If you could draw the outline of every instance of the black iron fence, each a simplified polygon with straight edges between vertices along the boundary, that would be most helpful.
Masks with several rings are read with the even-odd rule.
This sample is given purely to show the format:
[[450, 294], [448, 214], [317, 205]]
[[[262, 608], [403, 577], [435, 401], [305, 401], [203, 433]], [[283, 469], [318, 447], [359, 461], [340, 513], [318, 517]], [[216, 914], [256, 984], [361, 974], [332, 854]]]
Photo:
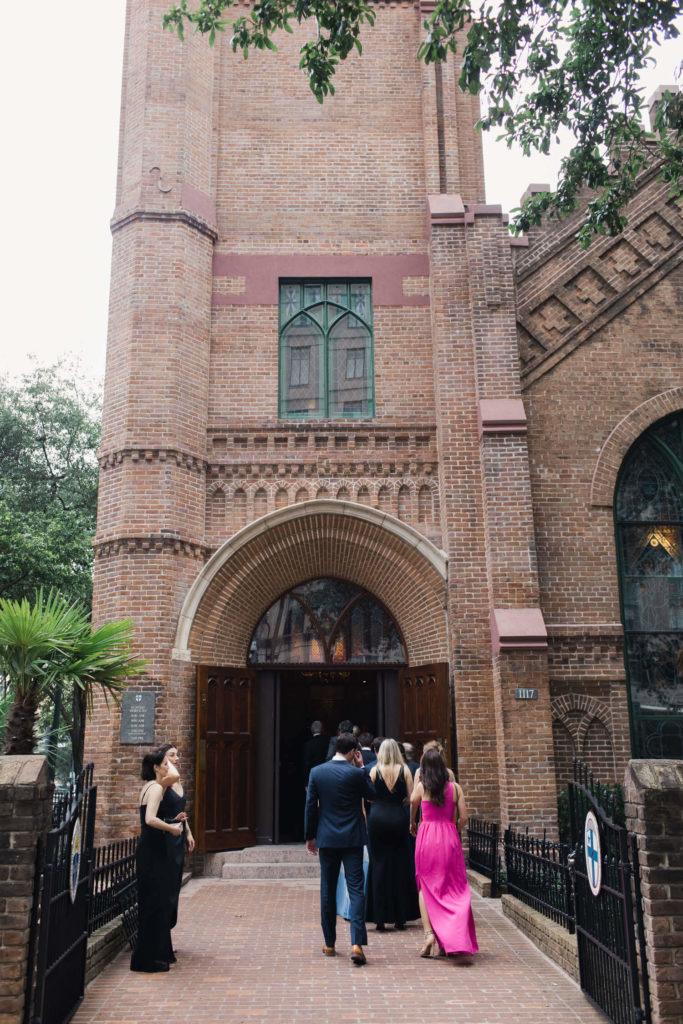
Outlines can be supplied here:
[[570, 933], [575, 933], [575, 917], [571, 870], [569, 862], [569, 846], [555, 843], [517, 832], [509, 828], [504, 833], [506, 885], [510, 893], [537, 911], [567, 928]]
[[93, 852], [92, 887], [88, 930], [90, 934], [120, 916], [127, 907], [129, 891], [135, 884], [135, 857], [137, 845], [137, 837], [112, 842], [103, 847], [97, 847]]
[[500, 878], [499, 829], [498, 823], [470, 817], [467, 826], [469, 850], [468, 861], [470, 868], [478, 872], [491, 880], [491, 895], [495, 897], [498, 893]]

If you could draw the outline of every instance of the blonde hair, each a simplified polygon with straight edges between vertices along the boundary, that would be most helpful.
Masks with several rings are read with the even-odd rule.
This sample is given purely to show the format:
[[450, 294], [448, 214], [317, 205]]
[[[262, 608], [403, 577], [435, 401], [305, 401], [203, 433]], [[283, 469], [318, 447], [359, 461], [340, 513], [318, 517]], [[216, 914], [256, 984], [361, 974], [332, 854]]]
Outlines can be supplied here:
[[377, 763], [379, 767], [385, 767], [390, 768], [403, 766], [405, 762], [397, 742], [393, 739], [388, 738], [383, 741], [377, 754]]

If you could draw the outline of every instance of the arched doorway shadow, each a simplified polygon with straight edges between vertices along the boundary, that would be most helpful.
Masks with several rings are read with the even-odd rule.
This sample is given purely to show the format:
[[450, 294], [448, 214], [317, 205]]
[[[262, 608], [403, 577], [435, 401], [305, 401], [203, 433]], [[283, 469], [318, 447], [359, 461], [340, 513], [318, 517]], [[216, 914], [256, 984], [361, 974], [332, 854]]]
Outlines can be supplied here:
[[[413, 528], [379, 511], [350, 502], [320, 500], [278, 510], [245, 527], [214, 554], [195, 581], [180, 613], [174, 657], [194, 663], [198, 671], [198, 721], [197, 815], [205, 849], [221, 849], [284, 838], [279, 811], [283, 705], [302, 708], [307, 725], [315, 716], [315, 686], [330, 701], [328, 729], [336, 728], [337, 708], [358, 704], [357, 715], [378, 727], [398, 729], [401, 705], [406, 723], [435, 731], [448, 732], [446, 611], [446, 556]], [[334, 579], [369, 594], [394, 624], [403, 646], [401, 662], [388, 663], [370, 650], [370, 663], [249, 663], [249, 650], [258, 625], [277, 600], [309, 580]], [[401, 694], [400, 672], [405, 672], [405, 702]]]

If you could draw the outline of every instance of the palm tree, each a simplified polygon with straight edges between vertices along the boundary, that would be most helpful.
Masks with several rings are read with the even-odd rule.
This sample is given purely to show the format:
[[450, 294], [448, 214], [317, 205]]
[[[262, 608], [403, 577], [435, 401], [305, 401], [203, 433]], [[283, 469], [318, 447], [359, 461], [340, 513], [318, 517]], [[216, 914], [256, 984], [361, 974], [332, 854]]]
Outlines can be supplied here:
[[46, 598], [40, 590], [33, 605], [26, 599], [18, 601], [0, 599], [0, 676], [11, 699], [6, 715], [2, 754], [31, 754], [36, 746], [35, 727], [39, 705], [47, 698], [53, 699], [65, 684], [71, 683], [81, 711], [91, 710], [93, 694], [97, 688], [108, 698], [118, 701], [118, 695], [125, 687], [126, 677], [141, 673], [146, 663], [134, 657], [131, 651], [133, 632], [130, 620], [112, 622], [92, 630], [86, 608], [51, 590]]

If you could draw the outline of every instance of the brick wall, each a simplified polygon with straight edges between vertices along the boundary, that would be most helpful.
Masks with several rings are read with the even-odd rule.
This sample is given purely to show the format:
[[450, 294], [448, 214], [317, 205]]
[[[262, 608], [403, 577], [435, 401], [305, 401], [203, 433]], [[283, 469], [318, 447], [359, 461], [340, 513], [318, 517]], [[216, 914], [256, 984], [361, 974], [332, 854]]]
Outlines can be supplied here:
[[586, 253], [575, 243], [576, 219], [532, 233], [530, 247], [517, 258], [517, 307], [524, 401], [529, 421], [529, 445], [541, 599], [549, 634], [549, 671], [560, 782], [570, 756], [582, 758], [603, 781], [620, 781], [630, 754], [630, 746], [612, 502], [618, 470], [630, 444], [655, 420], [680, 407], [680, 355], [683, 338], [679, 319], [673, 313], [683, 301], [683, 273], [679, 262], [683, 241], [683, 213], [652, 171], [644, 175], [640, 192], [627, 211], [629, 226], [620, 239], [598, 239]]
[[37, 839], [48, 829], [51, 819], [53, 785], [49, 781], [46, 758], [36, 755], [22, 756], [0, 756], [0, 1024], [20, 1024], [23, 1020], [30, 924], [33, 900]]
[[680, 1021], [683, 1002], [683, 762], [635, 760], [629, 763], [625, 779], [625, 805], [627, 826], [637, 837], [653, 1024], [676, 1024]]

